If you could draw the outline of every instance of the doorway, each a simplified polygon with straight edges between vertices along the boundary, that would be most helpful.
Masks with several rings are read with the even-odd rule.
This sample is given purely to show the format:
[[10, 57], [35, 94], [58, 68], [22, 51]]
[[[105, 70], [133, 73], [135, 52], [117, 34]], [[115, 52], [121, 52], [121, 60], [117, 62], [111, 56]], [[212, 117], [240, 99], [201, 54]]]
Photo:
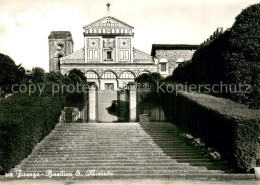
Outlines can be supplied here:
[[105, 83], [105, 90], [114, 90], [114, 83]]

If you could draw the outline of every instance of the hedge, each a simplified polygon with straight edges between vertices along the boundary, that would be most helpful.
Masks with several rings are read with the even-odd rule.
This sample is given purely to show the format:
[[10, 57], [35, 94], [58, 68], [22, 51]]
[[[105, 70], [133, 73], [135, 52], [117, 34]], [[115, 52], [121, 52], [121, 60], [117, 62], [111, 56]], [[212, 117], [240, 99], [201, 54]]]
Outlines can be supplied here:
[[192, 83], [193, 84], [219, 84], [220, 80], [225, 82], [225, 75], [227, 70], [226, 69], [224, 61], [224, 52], [229, 48], [228, 40], [230, 37], [230, 31], [226, 31], [221, 35], [219, 35], [217, 39], [213, 40], [210, 44], [202, 44], [194, 54], [192, 58], [192, 61], [188, 61], [180, 64], [173, 73], [172, 77], [175, 81]]
[[[245, 104], [252, 108], [256, 109], [260, 108], [260, 50], [260, 3], [257, 4], [252, 5], [242, 11], [236, 18], [236, 20], [232, 27], [214, 40], [205, 44], [201, 44], [197, 51], [193, 55], [192, 60], [181, 65], [173, 72], [172, 79], [174, 81], [191, 84], [208, 84], [212, 85], [221, 83], [231, 85], [229, 92], [218, 92], [213, 94], [220, 95], [223, 97], [229, 98], [239, 103]], [[237, 87], [242, 87], [241, 90], [234, 91]]]
[[45, 86], [44, 91], [40, 97], [39, 94], [39, 90], [30, 96], [26, 93], [17, 93], [10, 97], [0, 102], [0, 173], [3, 174], [7, 172], [16, 165], [18, 164], [31, 153], [32, 150], [37, 143], [47, 135], [48, 135], [58, 122], [61, 111], [64, 106], [64, 95], [56, 93], [54, 97], [51, 94], [51, 84]]
[[164, 111], [170, 121], [178, 125], [186, 132], [192, 133], [196, 137], [201, 138], [203, 142], [205, 142], [207, 146], [214, 148], [221, 153], [222, 157], [227, 160], [234, 169], [239, 172], [249, 172], [254, 166], [255, 168], [257, 162], [260, 158], [260, 112], [259, 110], [250, 109], [243, 105], [234, 102], [230, 100], [209, 95], [190, 92], [180, 92], [176, 97], [176, 93], [170, 93], [160, 92], [160, 96]]

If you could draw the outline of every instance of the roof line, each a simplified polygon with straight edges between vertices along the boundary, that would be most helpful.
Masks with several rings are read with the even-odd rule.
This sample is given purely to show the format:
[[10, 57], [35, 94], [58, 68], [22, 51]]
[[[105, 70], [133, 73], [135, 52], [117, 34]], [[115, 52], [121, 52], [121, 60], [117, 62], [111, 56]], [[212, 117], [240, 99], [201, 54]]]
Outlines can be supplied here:
[[190, 47], [194, 46], [198, 46], [200, 45], [192, 44], [152, 44], [152, 46], [189, 46], [187, 47], [192, 46]]
[[77, 50], [66, 56], [60, 58], [61, 60], [65, 59], [71, 55], [76, 53], [77, 52], [78, 52], [85, 49], [86, 48], [82, 48], [78, 50]]
[[153, 56], [149, 54], [138, 49], [134, 48], [132, 49], [135, 50], [136, 50], [147, 55], [148, 55], [152, 57]]
[[155, 54], [155, 50], [173, 50], [173, 49], [177, 50], [192, 49], [196, 49], [200, 46], [199, 45], [189, 44], [152, 44], [152, 46], [151, 55], [154, 56]]
[[116, 18], [111, 16], [106, 16], [104, 17], [99, 19], [83, 27], [83, 29], [87, 28], [87, 27], [91, 26], [96, 23], [106, 18], [110, 18], [115, 20], [116, 21], [120, 22], [120, 23], [125, 25], [133, 29], [134, 29], [134, 27]]

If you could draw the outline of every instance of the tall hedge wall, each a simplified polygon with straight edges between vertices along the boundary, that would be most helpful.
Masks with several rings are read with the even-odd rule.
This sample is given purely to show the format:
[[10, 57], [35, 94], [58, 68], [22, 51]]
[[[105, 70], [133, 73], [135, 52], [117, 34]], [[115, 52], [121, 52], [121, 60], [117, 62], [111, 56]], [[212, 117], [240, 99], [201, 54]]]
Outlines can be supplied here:
[[196, 137], [201, 138], [207, 145], [207, 146], [215, 148], [221, 154], [224, 159], [228, 160], [231, 166], [238, 171], [248, 172], [255, 166], [260, 157], [260, 111], [248, 108], [245, 106], [223, 98], [219, 98], [209, 95], [187, 92], [183, 92], [176, 96], [175, 93], [167, 93], [161, 92], [160, 94], [161, 100], [165, 113], [170, 121], [178, 125], [187, 132], [191, 133]]
[[224, 80], [226, 72], [225, 68], [224, 57], [224, 53], [228, 48], [228, 40], [230, 36], [230, 32], [226, 31], [216, 39], [209, 44], [205, 44], [200, 46], [198, 50], [193, 55], [192, 61], [188, 61], [181, 64], [176, 69], [173, 73], [172, 77], [175, 81], [192, 83], [193, 84], [211, 84], [218, 83]]
[[[236, 18], [236, 20], [232, 27], [217, 38], [209, 43], [203, 44], [200, 47], [194, 54], [192, 60], [181, 65], [173, 72], [172, 79], [175, 81], [192, 84], [208, 84], [212, 85], [221, 83], [226, 84], [230, 84], [232, 88], [227, 92], [214, 92], [214, 93], [231, 99], [237, 102], [248, 105], [252, 108], [260, 109], [260, 38], [260, 3], [252, 5], [242, 11]], [[241, 90], [233, 91], [240, 86]]]
[[5, 100], [0, 102], [0, 170], [1, 174], [8, 172], [12, 168], [16, 165], [22, 160], [30, 154], [34, 146], [44, 137], [48, 135], [58, 121], [61, 111], [64, 106], [64, 99], [63, 95], [58, 93], [54, 96], [51, 95], [51, 85], [46, 85], [43, 92], [41, 96], [39, 96], [39, 90], [30, 96], [26, 93], [17, 93]]

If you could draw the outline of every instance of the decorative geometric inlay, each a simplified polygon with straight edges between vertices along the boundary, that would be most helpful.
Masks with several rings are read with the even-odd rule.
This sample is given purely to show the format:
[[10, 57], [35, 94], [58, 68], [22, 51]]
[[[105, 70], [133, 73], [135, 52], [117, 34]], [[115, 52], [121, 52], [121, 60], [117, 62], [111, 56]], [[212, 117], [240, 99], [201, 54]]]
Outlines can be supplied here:
[[96, 70], [98, 74], [100, 74], [105, 70]]
[[136, 75], [139, 74], [140, 70], [133, 70]]
[[153, 57], [152, 56], [141, 51], [136, 49], [134, 49], [134, 59], [148, 59], [152, 60]]
[[115, 72], [119, 75], [120, 74], [122, 70], [115, 70]]
[[104, 47], [109, 48], [114, 48], [115, 43], [114, 45], [115, 41], [115, 39], [105, 39], [103, 40], [104, 44]]
[[[112, 29], [127, 29], [132, 31], [133, 27], [113, 17], [104, 17], [84, 27], [84, 29], [92, 29], [92, 31], [100, 29], [104, 29], [109, 32], [111, 32]], [[108, 29], [110, 30], [107, 30]]]
[[84, 59], [84, 48], [83, 48], [79, 50], [74, 52], [74, 53], [71, 54], [60, 59], [62, 60], [77, 59]]
[[93, 39], [88, 39], [88, 48], [92, 48], [97, 49], [99, 48], [99, 39], [97, 38], [91, 38]]
[[130, 47], [130, 39], [118, 39], [118, 47], [121, 49], [129, 49]]

